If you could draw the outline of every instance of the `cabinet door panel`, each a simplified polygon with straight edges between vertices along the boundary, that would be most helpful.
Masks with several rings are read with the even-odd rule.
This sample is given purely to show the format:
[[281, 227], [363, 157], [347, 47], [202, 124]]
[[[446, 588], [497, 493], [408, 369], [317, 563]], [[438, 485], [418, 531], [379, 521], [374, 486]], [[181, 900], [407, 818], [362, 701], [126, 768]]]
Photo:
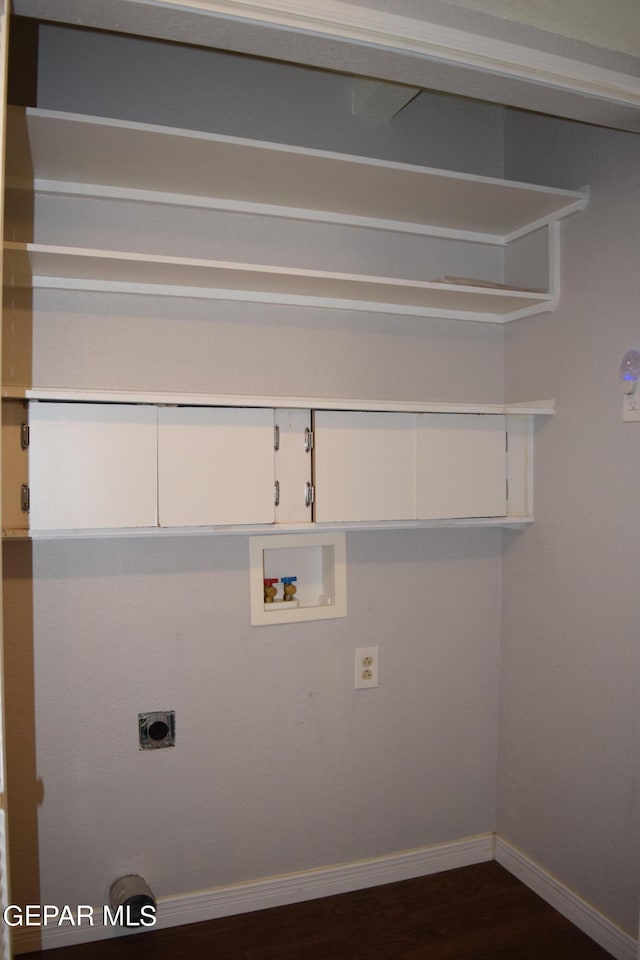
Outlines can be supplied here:
[[421, 414], [418, 418], [418, 519], [504, 516], [506, 512], [506, 474], [505, 417], [501, 415]]
[[361, 521], [414, 519], [416, 514], [415, 421], [414, 414], [329, 411], [316, 411], [315, 416], [315, 520], [320, 521]]
[[311, 426], [311, 412], [307, 409], [290, 409], [280, 408], [275, 410], [275, 421], [278, 428], [279, 443], [275, 459], [275, 476], [279, 486], [279, 501], [275, 511], [276, 523], [305, 523], [311, 521], [311, 505], [305, 498], [306, 488], [312, 481], [312, 454], [309, 441], [305, 445]]
[[167, 407], [158, 411], [158, 462], [159, 518], [161, 526], [175, 526], [274, 523], [274, 470], [273, 409], [241, 408]]
[[31, 499], [30, 526], [31, 530], [107, 528], [151, 526], [157, 525], [157, 419], [155, 406], [141, 405], [97, 404], [41, 402], [30, 404], [29, 482]]

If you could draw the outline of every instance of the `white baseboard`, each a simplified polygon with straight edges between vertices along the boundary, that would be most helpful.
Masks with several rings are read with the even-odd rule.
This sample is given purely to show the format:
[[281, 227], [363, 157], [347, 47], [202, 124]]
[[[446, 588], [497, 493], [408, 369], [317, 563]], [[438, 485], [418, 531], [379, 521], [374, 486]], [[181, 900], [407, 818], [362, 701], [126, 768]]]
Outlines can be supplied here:
[[[494, 859], [494, 834], [483, 834], [458, 841], [426, 847], [367, 860], [203, 891], [183, 896], [161, 899], [158, 904], [157, 923], [152, 929], [161, 929], [188, 924], [324, 897], [431, 874]], [[103, 905], [93, 909], [94, 925], [84, 924], [78, 926], [16, 927], [13, 931], [13, 950], [18, 954], [40, 949], [44, 950], [111, 938], [132, 932], [123, 928], [105, 926], [102, 921]]]
[[542, 867], [504, 839], [496, 836], [495, 855], [497, 862], [510, 872], [618, 960], [638, 960], [638, 945], [637, 941]]
[[[509, 842], [492, 834], [484, 834], [469, 838], [362, 861], [258, 880], [159, 900], [156, 929], [164, 929], [338, 894], [440, 872], [458, 867], [495, 860], [550, 904], [618, 960], [638, 960], [637, 941]], [[13, 931], [13, 949], [16, 954], [68, 946], [130, 934], [131, 930], [103, 925], [101, 905], [93, 909], [94, 925], [84, 923], [78, 926], [16, 927]]]

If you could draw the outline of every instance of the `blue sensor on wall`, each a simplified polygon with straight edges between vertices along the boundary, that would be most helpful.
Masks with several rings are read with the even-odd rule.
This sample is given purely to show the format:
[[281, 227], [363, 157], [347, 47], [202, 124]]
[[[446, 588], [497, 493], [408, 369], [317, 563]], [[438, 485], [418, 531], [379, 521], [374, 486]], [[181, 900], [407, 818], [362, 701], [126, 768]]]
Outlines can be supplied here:
[[628, 395], [635, 394], [638, 381], [640, 377], [640, 352], [633, 349], [626, 352], [622, 360], [620, 368], [619, 377], [622, 384], [623, 392]]

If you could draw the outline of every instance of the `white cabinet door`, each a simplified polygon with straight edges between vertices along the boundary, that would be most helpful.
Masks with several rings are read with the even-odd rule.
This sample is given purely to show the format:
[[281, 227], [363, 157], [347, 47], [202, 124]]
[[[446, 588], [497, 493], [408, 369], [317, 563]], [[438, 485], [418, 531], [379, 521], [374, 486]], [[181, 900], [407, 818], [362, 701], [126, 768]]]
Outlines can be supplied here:
[[368, 412], [316, 411], [314, 425], [315, 447], [315, 520], [320, 521], [362, 521], [414, 519], [416, 515], [415, 418], [413, 414]]
[[280, 408], [275, 410], [275, 422], [278, 434], [278, 447], [275, 457], [275, 478], [278, 485], [278, 500], [275, 511], [275, 519], [277, 523], [306, 523], [311, 521], [312, 513], [309, 488], [312, 480], [312, 451], [310, 438], [311, 418], [311, 411], [307, 409], [290, 409]]
[[506, 512], [506, 480], [505, 419], [504, 415], [420, 414], [418, 420], [418, 519], [504, 516]]
[[30, 526], [31, 530], [105, 528], [153, 526], [157, 525], [157, 435], [156, 408], [148, 405], [132, 405], [80, 403], [34, 402], [30, 406], [29, 484], [30, 488]]
[[201, 526], [225, 524], [257, 524], [274, 522], [274, 418], [272, 408], [165, 407], [158, 410], [158, 477], [159, 521], [161, 526]]

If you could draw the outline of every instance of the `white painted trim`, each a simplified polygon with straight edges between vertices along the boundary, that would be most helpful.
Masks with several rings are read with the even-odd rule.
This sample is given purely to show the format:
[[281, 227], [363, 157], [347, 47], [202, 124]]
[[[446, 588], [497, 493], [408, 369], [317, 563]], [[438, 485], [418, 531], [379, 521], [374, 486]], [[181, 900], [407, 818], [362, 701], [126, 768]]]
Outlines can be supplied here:
[[495, 860], [525, 884], [618, 960], [636, 960], [638, 944], [635, 939], [624, 931], [544, 868], [503, 838], [497, 836], [495, 848]]
[[[618, 960], [637, 960], [637, 941], [510, 843], [492, 834], [482, 834], [473, 837], [366, 860], [227, 886], [159, 900], [157, 929], [165, 929], [325, 897], [432, 874], [456, 868], [495, 860], [611, 954]], [[14, 953], [19, 954], [41, 949], [45, 950], [116, 937], [132, 932], [103, 926], [102, 905], [94, 907], [94, 926], [24, 927], [14, 929]]]
[[382, 48], [397, 50], [527, 81], [635, 107], [640, 107], [640, 78], [628, 74], [487, 36], [335, 0], [137, 0], [144, 6], [180, 8], [184, 11], [251, 21], [320, 36], [335, 37]]
[[[162, 929], [220, 918], [334, 895], [427, 875], [464, 866], [491, 861], [494, 857], [494, 834], [483, 834], [469, 838], [366, 860], [202, 891], [182, 896], [160, 899], [156, 929]], [[23, 953], [40, 949], [50, 949], [110, 938], [129, 932], [102, 926], [102, 905], [94, 909], [94, 926], [31, 928], [16, 928], [15, 953]]]

